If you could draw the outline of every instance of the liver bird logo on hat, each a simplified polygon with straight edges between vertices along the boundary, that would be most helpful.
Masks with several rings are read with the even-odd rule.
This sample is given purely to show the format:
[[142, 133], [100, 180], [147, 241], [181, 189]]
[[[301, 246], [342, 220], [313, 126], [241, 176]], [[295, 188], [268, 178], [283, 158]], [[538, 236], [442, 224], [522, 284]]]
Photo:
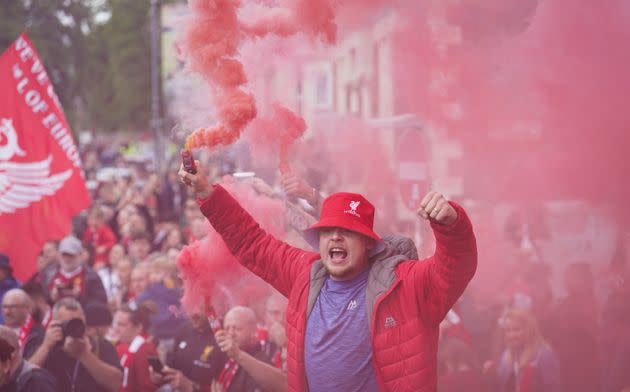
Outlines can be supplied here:
[[350, 204], [349, 202], [350, 209], [343, 212], [347, 213], [360, 217], [360, 215], [357, 211], [357, 209], [361, 203], [360, 201], [350, 201]]
[[44, 195], [50, 196], [57, 192], [72, 175], [72, 169], [50, 176], [51, 154], [44, 160], [32, 162], [11, 162], [11, 158], [16, 155], [22, 157], [26, 156], [25, 151], [19, 146], [17, 133], [11, 119], [1, 118], [0, 123], [0, 215], [14, 212], [18, 209], [27, 208], [31, 203], [41, 200]]

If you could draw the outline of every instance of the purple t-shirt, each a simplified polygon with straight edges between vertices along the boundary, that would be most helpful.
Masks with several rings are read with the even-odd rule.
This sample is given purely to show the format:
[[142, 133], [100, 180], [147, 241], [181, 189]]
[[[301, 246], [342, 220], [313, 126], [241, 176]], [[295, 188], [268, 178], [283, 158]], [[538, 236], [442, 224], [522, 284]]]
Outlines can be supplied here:
[[305, 367], [309, 391], [314, 392], [323, 391], [366, 392], [379, 391], [372, 363], [372, 352], [366, 306], [366, 291], [369, 269], [365, 269], [359, 276], [347, 281], [336, 281], [328, 278], [322, 288], [307, 321], [305, 343]]

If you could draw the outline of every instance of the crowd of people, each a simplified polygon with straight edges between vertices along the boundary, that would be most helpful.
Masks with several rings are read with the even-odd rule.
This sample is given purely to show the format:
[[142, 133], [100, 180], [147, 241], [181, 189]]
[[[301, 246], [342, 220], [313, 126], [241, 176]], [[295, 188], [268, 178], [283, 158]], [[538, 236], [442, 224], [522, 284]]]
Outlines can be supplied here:
[[[59, 241], [46, 241], [39, 254], [36, 273], [21, 283], [12, 276], [12, 263], [20, 262], [0, 255], [1, 324], [0, 331], [0, 391], [271, 391], [292, 389], [286, 374], [295, 371], [291, 340], [301, 336], [307, 341], [304, 356], [323, 359], [317, 349], [317, 339], [325, 339], [319, 330], [287, 331], [287, 307], [288, 292], [271, 293], [262, 307], [247, 303], [228, 303], [226, 314], [220, 314], [207, 302], [194, 312], [182, 310], [182, 284], [175, 260], [183, 247], [206, 236], [211, 211], [198, 202], [198, 197], [178, 178], [179, 159], [174, 158], [160, 174], [147, 161], [128, 160], [117, 145], [93, 145], [83, 149], [84, 171], [94, 204], [75, 220], [73, 233]], [[564, 271], [566, 298], [554, 298], [544, 268], [538, 263], [526, 264], [498, 306], [480, 308], [466, 291], [452, 307], [436, 310], [431, 315], [440, 318], [436, 368], [439, 392], [477, 391], [518, 392], [630, 392], [630, 322], [628, 282], [621, 273], [604, 301], [596, 299], [592, 267], [587, 262], [573, 264]], [[311, 185], [301, 177], [285, 173], [267, 187], [279, 197], [289, 196], [300, 201], [293, 204], [318, 220], [326, 184]], [[207, 156], [200, 164], [211, 183], [234, 171], [235, 164], [228, 154]], [[404, 358], [403, 372], [424, 371], [425, 355], [432, 355], [423, 349]], [[306, 364], [310, 390], [315, 390], [312, 379], [335, 386], [321, 360], [313, 369]], [[387, 239], [388, 244], [396, 243], [398, 253], [413, 261], [419, 257], [410, 239]], [[411, 375], [398, 390], [421, 390]], [[349, 371], [361, 368], [356, 356], [347, 355]], [[402, 322], [398, 316], [383, 320], [385, 330]], [[387, 342], [380, 342], [375, 359], [388, 349]], [[391, 355], [405, 356], [402, 342]], [[417, 327], [415, 334], [431, 334], [430, 329]], [[308, 306], [315, 311], [325, 305], [319, 301]], [[352, 328], [352, 324], [341, 323], [338, 328]], [[336, 287], [326, 285], [321, 293]], [[321, 319], [322, 328], [331, 320]]]

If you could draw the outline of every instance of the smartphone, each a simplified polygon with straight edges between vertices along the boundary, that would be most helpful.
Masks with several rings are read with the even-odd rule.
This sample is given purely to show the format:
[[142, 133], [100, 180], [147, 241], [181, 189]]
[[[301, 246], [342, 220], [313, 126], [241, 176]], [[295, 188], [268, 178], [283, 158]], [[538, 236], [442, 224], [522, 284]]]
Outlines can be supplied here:
[[163, 364], [157, 356], [148, 356], [147, 358], [148, 362], [153, 370], [158, 373], [163, 374], [163, 370], [164, 366]]

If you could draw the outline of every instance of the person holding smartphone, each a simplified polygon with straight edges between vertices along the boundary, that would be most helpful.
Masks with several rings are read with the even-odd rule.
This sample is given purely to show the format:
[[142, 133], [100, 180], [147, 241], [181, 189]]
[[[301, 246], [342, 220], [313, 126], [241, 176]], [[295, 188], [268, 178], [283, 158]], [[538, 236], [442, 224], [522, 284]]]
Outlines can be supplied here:
[[218, 346], [208, 318], [202, 309], [206, 306], [200, 306], [200, 310], [190, 315], [189, 322], [179, 329], [176, 337], [173, 351], [167, 357], [167, 366], [163, 365], [157, 358], [149, 359], [151, 381], [157, 385], [169, 384], [177, 390], [201, 390], [209, 388], [213, 379], [217, 376], [222, 369], [226, 361], [226, 356]]
[[151, 392], [156, 390], [157, 386], [151, 382], [149, 372], [148, 357], [157, 356], [157, 350], [153, 342], [149, 339], [148, 332], [150, 324], [149, 316], [155, 312], [155, 308], [154, 304], [148, 303], [142, 303], [138, 304], [132, 302], [117, 311], [114, 316], [113, 326], [114, 332], [122, 344], [126, 345], [126, 349], [121, 356], [120, 363], [123, 368], [123, 384], [120, 392]]

